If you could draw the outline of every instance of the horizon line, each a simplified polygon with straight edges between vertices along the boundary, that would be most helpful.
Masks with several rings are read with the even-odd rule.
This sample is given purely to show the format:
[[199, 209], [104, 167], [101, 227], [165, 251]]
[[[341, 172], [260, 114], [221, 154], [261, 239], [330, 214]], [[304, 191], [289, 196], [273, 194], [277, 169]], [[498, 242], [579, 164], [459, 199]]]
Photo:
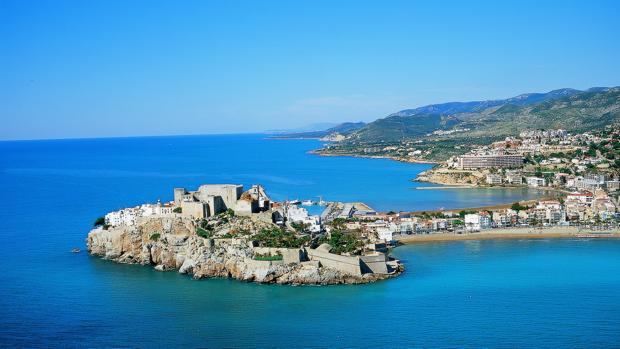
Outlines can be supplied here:
[[[195, 136], [235, 135], [254, 134], [277, 134], [282, 133], [286, 134], [288, 132], [274, 132], [274, 129], [269, 129], [256, 132], [232, 132], [210, 133], [182, 134], [145, 135], [117, 136], [86, 136], [72, 137], [30, 138], [0, 139], [0, 142], [17, 142], [40, 141], [82, 140], [103, 139], [145, 138], [158, 137], [172, 137]], [[367, 124], [405, 110], [411, 110], [436, 105], [451, 103], [466, 103], [475, 102], [498, 101], [533, 94], [544, 94], [556, 91], [570, 89], [584, 93], [591, 92], [590, 90], [598, 88], [611, 89], [620, 88], [620, 84], [613, 86], [594, 86], [584, 89], [579, 89], [570, 87], [566, 87], [554, 89], [544, 92], [527, 92], [511, 97], [495, 99], [485, 99], [466, 101], [455, 101], [426, 104], [421, 106], [405, 108], [383, 117], [378, 118], [371, 121], [348, 121], [338, 122], [335, 124], [363, 122]], [[327, 120], [325, 123], [329, 123]]]
[[44, 141], [52, 141], [75, 140], [85, 140], [108, 139], [119, 139], [142, 138], [154, 138], [177, 137], [207, 136], [215, 136], [238, 135], [260, 135], [262, 134], [267, 135], [272, 133], [264, 131], [258, 132], [233, 132], [211, 133], [182, 134], [174, 134], [152, 135], [144, 135], [122, 136], [98, 136], [76, 137], [47, 138], [37, 138], [15, 139], [0, 139], [0, 143], [5, 142], [21, 142]]

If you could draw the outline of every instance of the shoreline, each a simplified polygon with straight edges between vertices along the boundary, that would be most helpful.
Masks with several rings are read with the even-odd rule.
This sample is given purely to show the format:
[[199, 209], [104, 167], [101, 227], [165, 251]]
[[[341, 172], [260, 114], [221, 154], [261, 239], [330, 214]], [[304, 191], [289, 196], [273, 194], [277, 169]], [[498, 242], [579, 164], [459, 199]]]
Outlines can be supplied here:
[[[400, 162], [407, 163], [415, 163], [422, 164], [437, 165], [441, 163], [441, 161], [437, 161], [416, 159], [406, 159], [394, 156], [382, 155], [364, 155], [349, 153], [336, 154], [330, 153], [318, 153], [322, 148], [318, 149], [314, 149], [307, 152], [309, 154], [320, 156], [329, 157], [351, 157], [360, 158], [383, 159], [387, 159]], [[321, 137], [285, 137], [271, 136], [266, 139], [279, 140], [308, 140], [310, 139], [327, 142], [336, 142], [334, 141], [326, 140]]]
[[[544, 194], [547, 192], [555, 193], [556, 196], [541, 195], [538, 199], [523, 200], [519, 201], [528, 205], [536, 204], [539, 200], [552, 200], [564, 196], [570, 192], [555, 188], [532, 188], [525, 186], [484, 186], [472, 184], [452, 185], [443, 183], [427, 181], [420, 181], [417, 177], [410, 180], [413, 182], [435, 184], [439, 186], [435, 187], [416, 187], [415, 190], [435, 190], [458, 189], [533, 189]], [[392, 156], [382, 155], [337, 154], [318, 153], [322, 149], [315, 149], [307, 152], [309, 154], [328, 157], [348, 157], [357, 158], [380, 159], [386, 159], [406, 163], [433, 165], [435, 166], [442, 163], [437, 161], [410, 159], [405, 159]], [[493, 210], [510, 208], [513, 202], [485, 206], [461, 208], [437, 210], [411, 211], [412, 214], [426, 212], [458, 211], [487, 210]], [[312, 139], [321, 140], [321, 138], [312, 137], [304, 138], [279, 138], [271, 137], [271, 139]]]
[[[550, 192], [560, 194], [555, 197], [551, 196], [542, 196], [537, 199], [523, 200], [519, 201], [529, 205], [534, 204], [538, 201], [543, 200], [558, 199], [556, 198], [564, 196], [569, 192], [554, 188], [532, 188], [525, 186], [511, 186], [507, 187], [499, 186], [483, 186], [471, 184], [456, 185], [452, 185], [428, 181], [420, 181], [417, 177], [410, 180], [413, 182], [435, 184], [439, 186], [435, 187], [431, 186], [427, 187], [416, 187], [415, 190], [422, 190], [471, 189], [533, 189], [539, 192]], [[318, 152], [319, 149], [307, 151], [308, 154], [327, 157], [350, 157], [357, 158], [386, 159], [406, 163], [412, 163], [434, 165], [440, 164], [440, 162], [435, 162], [428, 160], [419, 160], [413, 159], [407, 160], [400, 158], [389, 156], [380, 156], [352, 154], [327, 154]], [[412, 213], [451, 211], [472, 210], [489, 210], [510, 208], [513, 202], [508, 203], [503, 203], [487, 206], [437, 210], [412, 211]]]
[[[507, 203], [500, 203], [492, 205], [472, 207], [458, 208], [448, 208], [431, 210], [411, 211], [408, 213], [414, 214], [433, 213], [437, 213], [450, 211], [454, 212], [467, 211], [490, 211], [510, 208], [514, 202]], [[558, 197], [548, 196], [542, 196], [536, 199], [521, 200], [518, 202], [527, 205], [535, 205], [538, 201], [545, 200], [554, 200]]]
[[393, 156], [381, 155], [371, 155], [349, 154], [344, 153], [342, 154], [335, 154], [319, 153], [317, 148], [317, 150], [311, 150], [307, 153], [319, 156], [330, 157], [350, 157], [359, 158], [382, 159], [387, 159], [404, 163], [414, 163], [421, 164], [436, 165], [440, 163], [440, 162], [428, 160], [408, 159], [401, 158]]
[[403, 245], [419, 243], [455, 241], [488, 240], [519, 239], [534, 239], [557, 238], [620, 238], [620, 229], [616, 229], [600, 231], [588, 229], [581, 230], [577, 227], [562, 227], [536, 228], [527, 227], [529, 228], [498, 228], [486, 230], [480, 232], [464, 233], [463, 234], [449, 233], [398, 235], [394, 240]]

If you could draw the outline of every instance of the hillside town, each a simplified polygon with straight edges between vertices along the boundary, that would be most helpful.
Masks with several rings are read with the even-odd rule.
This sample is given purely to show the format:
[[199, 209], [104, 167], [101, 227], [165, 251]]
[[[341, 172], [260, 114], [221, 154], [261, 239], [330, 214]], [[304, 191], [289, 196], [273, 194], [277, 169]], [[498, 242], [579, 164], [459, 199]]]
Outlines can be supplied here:
[[513, 209], [503, 209], [490, 212], [485, 211], [460, 217], [465, 230], [478, 230], [495, 227], [530, 225], [563, 225], [590, 224], [616, 221], [620, 183], [619, 179], [620, 159], [620, 131], [618, 127], [610, 126], [600, 131], [570, 134], [564, 130], [530, 130], [521, 132], [518, 137], [509, 137], [502, 141], [475, 148], [465, 155], [454, 157], [430, 170], [420, 174], [416, 180], [441, 184], [483, 187], [525, 187], [555, 191], [560, 198], [553, 200], [543, 200], [527, 206], [515, 204]]
[[[341, 223], [352, 217], [354, 212], [361, 212], [356, 207], [371, 209], [361, 204], [331, 203], [304, 201], [305, 205], [327, 204], [323, 215], [310, 215], [300, 201], [273, 202], [261, 185], [253, 185], [248, 191], [238, 184], [206, 184], [193, 191], [182, 188], [174, 188], [172, 201], [164, 203], [146, 204], [111, 212], [97, 219], [87, 241], [91, 253], [126, 263], [152, 264], [159, 270], [177, 269], [182, 272], [191, 273], [196, 277], [219, 276], [222, 270], [215, 272], [214, 267], [226, 269], [228, 274], [240, 279], [264, 282], [324, 284], [369, 282], [397, 275], [404, 269], [399, 261], [388, 256], [388, 248], [393, 237], [380, 230], [355, 230]], [[126, 245], [127, 236], [132, 236], [130, 249]], [[212, 246], [203, 252], [204, 246]]]
[[[526, 130], [515, 136], [486, 145], [473, 147], [467, 154], [453, 157], [418, 176], [417, 180], [468, 188], [476, 187], [497, 188], [532, 188], [554, 194], [551, 198], [517, 202], [510, 204], [478, 209], [441, 210], [422, 212], [379, 212], [361, 202], [314, 202], [310, 200], [273, 201], [261, 185], [253, 185], [247, 190], [240, 184], [205, 184], [194, 190], [174, 188], [172, 201], [140, 205], [111, 212], [98, 219], [87, 240], [90, 253], [125, 263], [151, 264], [158, 270], [175, 269], [195, 277], [230, 276], [247, 281], [308, 284], [365, 283], [398, 275], [404, 268], [400, 262], [389, 256], [389, 249], [402, 241], [432, 237], [468, 238], [486, 234], [539, 234], [544, 230], [565, 236], [594, 237], [617, 235], [619, 224], [618, 208], [620, 156], [620, 128], [610, 126], [598, 131], [572, 134], [564, 130]], [[319, 205], [321, 214], [309, 214], [309, 207]]]
[[579, 189], [592, 190], [601, 188], [617, 191], [619, 186], [620, 152], [620, 129], [611, 126], [599, 132], [588, 132], [572, 135], [563, 130], [533, 130], [521, 132], [518, 137], [508, 137], [504, 140], [487, 145], [476, 147], [466, 154], [452, 157], [432, 170], [422, 174], [421, 178], [429, 178], [431, 182], [437, 182], [443, 184], [483, 185], [494, 186], [514, 186], [547, 187], [563, 189]]

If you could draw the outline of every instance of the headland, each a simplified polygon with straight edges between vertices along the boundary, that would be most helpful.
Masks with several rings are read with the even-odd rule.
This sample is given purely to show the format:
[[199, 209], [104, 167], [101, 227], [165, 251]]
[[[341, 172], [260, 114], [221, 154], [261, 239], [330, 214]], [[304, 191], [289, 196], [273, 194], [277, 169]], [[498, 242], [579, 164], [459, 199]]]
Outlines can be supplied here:
[[330, 204], [324, 217], [312, 216], [296, 202], [272, 202], [261, 186], [257, 185], [246, 191], [239, 185], [221, 185], [209, 184], [191, 192], [179, 187], [174, 190], [174, 201], [168, 203], [146, 204], [109, 213], [95, 221], [96, 227], [88, 234], [87, 247], [91, 254], [121, 263], [149, 265], [160, 271], [172, 270], [191, 275], [195, 278], [226, 277], [252, 282], [303, 285], [356, 284], [385, 279], [399, 275], [404, 269], [400, 262], [390, 257], [386, 244], [375, 235], [347, 232], [338, 223], [338, 218], [344, 210], [352, 211], [355, 205]]

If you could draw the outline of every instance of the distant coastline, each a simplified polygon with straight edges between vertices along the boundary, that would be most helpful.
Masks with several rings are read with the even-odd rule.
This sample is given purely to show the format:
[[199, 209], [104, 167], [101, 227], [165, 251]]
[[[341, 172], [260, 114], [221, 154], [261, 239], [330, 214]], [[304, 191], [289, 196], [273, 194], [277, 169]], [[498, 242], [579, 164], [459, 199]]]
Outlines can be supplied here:
[[312, 150], [307, 153], [311, 154], [326, 157], [353, 157], [360, 158], [383, 159], [387, 159], [400, 162], [407, 163], [427, 164], [432, 165], [436, 165], [440, 163], [436, 161], [426, 160], [421, 160], [410, 158], [403, 158], [394, 156], [384, 155], [367, 155], [340, 153], [336, 154], [330, 153], [320, 153], [318, 149], [316, 150]]

